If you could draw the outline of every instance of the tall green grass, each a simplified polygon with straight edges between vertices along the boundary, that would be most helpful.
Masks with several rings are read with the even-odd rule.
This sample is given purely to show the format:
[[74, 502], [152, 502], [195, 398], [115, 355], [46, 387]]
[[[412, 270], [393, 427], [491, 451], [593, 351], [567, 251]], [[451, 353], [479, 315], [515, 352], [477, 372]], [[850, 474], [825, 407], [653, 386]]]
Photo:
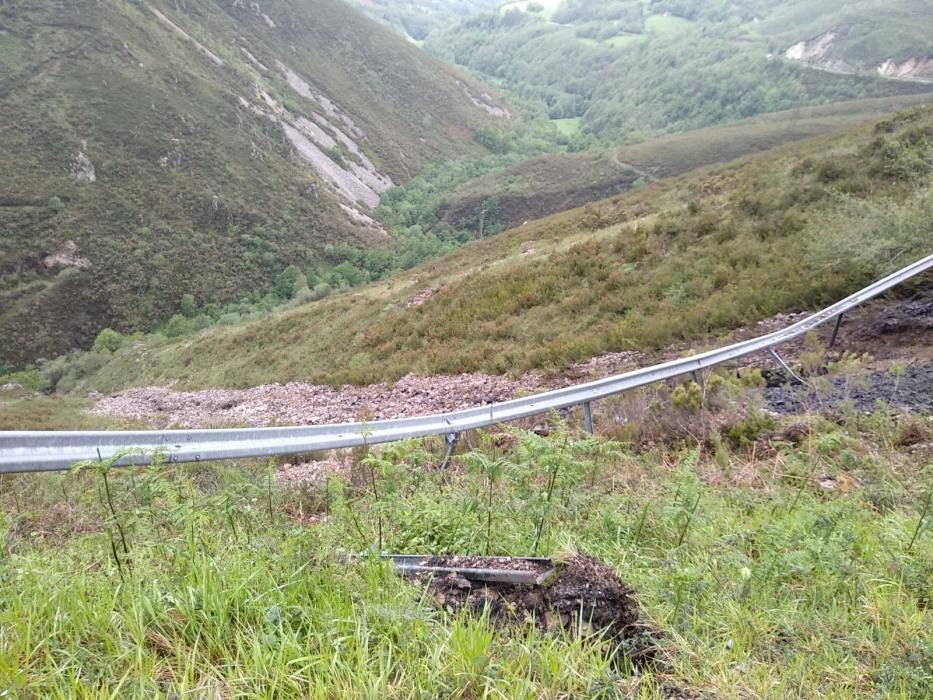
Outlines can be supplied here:
[[[304, 698], [457, 698], [668, 697], [678, 688], [724, 698], [924, 698], [933, 690], [929, 597], [933, 542], [924, 506], [931, 486], [931, 469], [890, 439], [910, 423], [883, 412], [849, 425], [806, 421], [797, 447], [776, 432], [717, 461], [705, 448], [664, 446], [646, 449], [577, 436], [564, 426], [548, 439], [521, 432], [483, 444], [444, 473], [433, 469], [440, 445], [419, 442], [388, 447], [372, 462], [380, 498], [372, 498], [366, 468], [355, 465], [303, 489], [270, 488], [269, 465], [159, 466], [134, 472], [100, 465], [69, 474], [5, 477], [0, 485], [0, 691], [11, 697], [151, 697], [156, 696]], [[347, 564], [339, 555], [377, 545], [377, 522], [389, 551], [529, 555], [539, 541], [541, 553], [558, 558], [579, 549], [603, 558], [637, 593], [647, 622], [659, 629], [660, 662], [636, 675], [613, 662], [606, 648], [575, 634], [545, 634], [530, 627], [498, 628], [486, 616], [436, 610], [429, 595], [379, 563]], [[828, 474], [851, 486], [827, 492], [817, 482]]]

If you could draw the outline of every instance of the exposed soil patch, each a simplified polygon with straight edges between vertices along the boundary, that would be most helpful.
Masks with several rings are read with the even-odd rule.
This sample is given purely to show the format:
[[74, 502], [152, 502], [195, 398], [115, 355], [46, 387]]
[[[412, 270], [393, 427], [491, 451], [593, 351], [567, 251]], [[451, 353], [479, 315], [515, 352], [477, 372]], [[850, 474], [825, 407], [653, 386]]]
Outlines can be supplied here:
[[304, 485], [311, 487], [321, 486], [330, 476], [342, 474], [349, 470], [349, 464], [345, 453], [336, 452], [323, 459], [284, 464], [276, 469], [274, 477], [278, 485], [286, 487], [297, 487]]
[[[423, 576], [418, 577], [430, 590], [438, 607], [453, 612], [468, 610], [480, 615], [488, 608], [490, 620], [504, 628], [533, 624], [543, 631], [590, 635], [606, 645], [620, 660], [625, 659], [636, 665], [644, 665], [653, 661], [657, 652], [657, 632], [642, 620], [639, 606], [632, 596], [633, 591], [622, 582], [607, 565], [589, 555], [577, 554], [559, 564], [557, 576], [547, 585], [537, 586], [470, 582], [454, 574], [443, 577]], [[448, 562], [458, 558], [436, 557], [437, 562]]]
[[336, 387], [295, 382], [286, 384], [267, 384], [243, 390], [212, 389], [188, 392], [178, 392], [159, 387], [136, 388], [100, 399], [91, 411], [96, 414], [147, 420], [158, 426], [210, 427], [226, 425], [262, 426], [288, 424], [312, 425], [345, 422], [364, 419], [375, 420], [443, 412], [516, 398], [520, 393], [540, 390], [541, 378], [533, 372], [515, 381], [506, 376], [470, 374], [423, 377], [408, 375], [392, 385], [378, 384], [363, 387], [351, 386]]
[[875, 410], [879, 401], [897, 408], [926, 412], [933, 412], [933, 364], [916, 364], [907, 366], [902, 372], [896, 370], [876, 371], [854, 378], [842, 377], [816, 378], [814, 382], [805, 386], [786, 384], [765, 388], [765, 398], [770, 408], [781, 413], [798, 413], [808, 409], [824, 411], [846, 406], [850, 406], [862, 412], [869, 412]]

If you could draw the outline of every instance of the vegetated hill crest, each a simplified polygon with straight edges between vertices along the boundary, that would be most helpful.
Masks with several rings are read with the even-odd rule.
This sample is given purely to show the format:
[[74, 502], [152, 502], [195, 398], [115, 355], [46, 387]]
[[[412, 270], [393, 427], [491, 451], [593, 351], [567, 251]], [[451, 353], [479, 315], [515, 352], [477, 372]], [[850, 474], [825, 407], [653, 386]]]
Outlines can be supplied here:
[[863, 0], [847, 3], [830, 0], [618, 0], [611, 2], [571, 0], [543, 3], [519, 1], [502, 4], [497, 12], [473, 16], [448, 29], [432, 31], [424, 45], [437, 54], [497, 80], [536, 105], [567, 129], [619, 140], [638, 140], [807, 105], [864, 97], [879, 97], [928, 89], [903, 78], [928, 78], [933, 64], [933, 16], [924, 0]]
[[476, 242], [444, 258], [389, 279], [238, 327], [218, 328], [173, 343], [156, 338], [102, 359], [103, 369], [82, 381], [77, 370], [70, 385], [107, 391], [122, 387], [177, 382], [179, 388], [240, 387], [293, 379], [335, 384], [394, 380], [410, 372], [426, 375], [475, 371], [520, 373], [532, 368], [558, 368], [609, 351], [656, 348], [693, 337], [728, 331], [781, 312], [824, 307], [912, 258], [928, 253], [933, 215], [933, 109], [916, 109], [867, 125], [746, 157], [734, 164], [712, 166], [519, 227], [498, 236]]
[[682, 174], [702, 166], [727, 162], [748, 154], [769, 149], [781, 144], [835, 131], [909, 107], [933, 104], [933, 92], [845, 101], [760, 115], [745, 120], [668, 135], [631, 145], [611, 146], [601, 151], [543, 155], [468, 181], [446, 196], [437, 214], [453, 226], [474, 222], [479, 211], [495, 200], [499, 224], [507, 228], [617, 194], [655, 179]]
[[[0, 140], [0, 229], [0, 365], [25, 363], [88, 343], [103, 326], [142, 330], [176, 310], [183, 294], [192, 294], [201, 303], [231, 301], [265, 285], [288, 264], [313, 262], [328, 243], [386, 244], [388, 235], [370, 215], [384, 189], [410, 178], [427, 161], [484, 152], [472, 137], [475, 130], [510, 118], [490, 91], [336, 0], [279, 0], [261, 3], [221, 0], [79, 1], [62, 4], [28, 2], [0, 8]], [[69, 265], [55, 252], [72, 247], [84, 265]]]

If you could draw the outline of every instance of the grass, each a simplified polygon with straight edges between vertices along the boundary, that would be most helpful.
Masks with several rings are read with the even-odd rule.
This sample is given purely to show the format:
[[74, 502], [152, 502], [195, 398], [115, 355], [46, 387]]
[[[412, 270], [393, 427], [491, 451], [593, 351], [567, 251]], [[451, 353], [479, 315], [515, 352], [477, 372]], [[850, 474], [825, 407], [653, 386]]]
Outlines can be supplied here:
[[[929, 250], [931, 113], [923, 110], [904, 114], [877, 127], [856, 130], [657, 183], [616, 198], [522, 226], [510, 232], [472, 244], [442, 259], [378, 283], [279, 313], [256, 323], [216, 329], [173, 342], [154, 339], [122, 349], [77, 387], [82, 391], [178, 381], [178, 387], [243, 387], [267, 382], [308, 379], [327, 383], [391, 381], [409, 372], [424, 374], [471, 371], [500, 373], [563, 367], [605, 351], [662, 347], [684, 339], [709, 338], [780, 312], [823, 307]], [[439, 290], [421, 306], [407, 306], [410, 299], [429, 288]]]
[[562, 134], [569, 137], [577, 134], [580, 130], [580, 118], [565, 118], [563, 119], [551, 119], [550, 121], [558, 130]]
[[645, 30], [648, 32], [661, 33], [675, 33], [690, 29], [695, 23], [687, 19], [673, 15], [667, 16], [655, 14], [647, 16], [644, 21]]
[[[199, 304], [233, 302], [267, 287], [288, 264], [310, 265], [320, 261], [328, 245], [387, 246], [387, 238], [347, 219], [322, 178], [295, 156], [280, 127], [242, 106], [237, 97], [257, 102], [257, 87], [269, 93], [294, 116], [323, 115], [325, 107], [291, 89], [276, 68], [277, 59], [285, 62], [336, 103], [367, 137], [356, 137], [378, 169], [401, 183], [430, 160], [483, 154], [471, 132], [497, 122], [472, 103], [456, 80], [475, 88], [475, 83], [342, 4], [285, 0], [265, 12], [289, 18], [271, 28], [251, 9], [205, 0], [151, 3], [224, 60], [220, 67], [162, 25], [144, 4], [108, 0], [87, 6], [51, 7], [40, 3], [0, 10], [0, 94], [2, 101], [0, 172], [0, 332], [6, 340], [0, 349], [0, 365], [22, 365], [78, 347], [88, 347], [101, 329], [109, 325], [121, 331], [148, 330], [177, 311], [182, 294], [194, 294]], [[47, 269], [40, 261], [70, 239], [91, 266]], [[96, 182], [78, 182], [70, 175], [79, 150], [95, 165]], [[243, 46], [270, 70], [257, 69], [240, 51]], [[57, 196], [64, 206], [58, 213], [46, 204]], [[352, 130], [338, 118], [337, 128]]]
[[784, 144], [844, 129], [900, 110], [930, 105], [933, 93], [912, 95], [844, 101], [768, 114], [737, 122], [663, 137], [638, 144], [622, 146], [616, 150], [615, 157], [620, 161], [634, 163], [660, 177], [678, 175], [700, 167], [737, 158]]
[[617, 36], [611, 37], [601, 42], [616, 48], [622, 48], [645, 40], [645, 36], [642, 34], [625, 34]]
[[[718, 698], [922, 698], [933, 690], [929, 580], [933, 546], [927, 511], [932, 466], [898, 445], [897, 436], [918, 420], [881, 411], [834, 424], [813, 416], [775, 427], [744, 447], [704, 447], [662, 440], [651, 448], [581, 436], [559, 423], [549, 439], [518, 431], [508, 436], [470, 436], [475, 448], [445, 473], [432, 469], [442, 445], [430, 441], [399, 444], [369, 455], [380, 499], [371, 497], [368, 468], [351, 459], [346, 470], [299, 489], [271, 485], [269, 465], [223, 463], [115, 471], [99, 465], [66, 474], [5, 477], [0, 482], [0, 579], [5, 593], [0, 618], [0, 690], [15, 697], [150, 697], [158, 695], [245, 697], [662, 698], [679, 689]], [[646, 620], [660, 632], [660, 662], [638, 674], [610, 660], [607, 649], [583, 637], [495, 627], [485, 616], [437, 610], [423, 590], [375, 563], [348, 566], [339, 555], [375, 545], [378, 527], [389, 552], [530, 554], [540, 538], [540, 552], [558, 559], [578, 550], [601, 557], [635, 590]], [[827, 492], [818, 483], [831, 474], [842, 487]], [[620, 428], [603, 416], [597, 428], [611, 432]]]

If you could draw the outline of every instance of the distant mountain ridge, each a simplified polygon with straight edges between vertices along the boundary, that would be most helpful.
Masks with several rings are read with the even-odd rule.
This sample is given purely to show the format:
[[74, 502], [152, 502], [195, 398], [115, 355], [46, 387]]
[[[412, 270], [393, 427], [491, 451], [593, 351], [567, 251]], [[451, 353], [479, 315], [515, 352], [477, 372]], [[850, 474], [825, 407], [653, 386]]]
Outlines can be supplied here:
[[448, 29], [432, 31], [424, 47], [514, 91], [569, 128], [617, 141], [633, 141], [826, 102], [920, 92], [930, 88], [908, 82], [929, 79], [933, 73], [933, 14], [924, 0], [859, 0], [842, 4], [835, 0], [550, 0], [541, 2], [518, 0], [501, 4], [496, 12], [473, 16]]
[[428, 160], [484, 153], [472, 137], [475, 130], [509, 120], [508, 112], [482, 85], [424, 53], [338, 0], [152, 0], [136, 2], [80, 0], [68, 3], [24, 2], [0, 7], [0, 229], [0, 365], [25, 363], [89, 343], [101, 328], [142, 329], [177, 310], [182, 294], [192, 294], [199, 303], [233, 301], [263, 286], [290, 263], [308, 264], [329, 244], [386, 245], [388, 235], [370, 215], [384, 189], [411, 178]]

